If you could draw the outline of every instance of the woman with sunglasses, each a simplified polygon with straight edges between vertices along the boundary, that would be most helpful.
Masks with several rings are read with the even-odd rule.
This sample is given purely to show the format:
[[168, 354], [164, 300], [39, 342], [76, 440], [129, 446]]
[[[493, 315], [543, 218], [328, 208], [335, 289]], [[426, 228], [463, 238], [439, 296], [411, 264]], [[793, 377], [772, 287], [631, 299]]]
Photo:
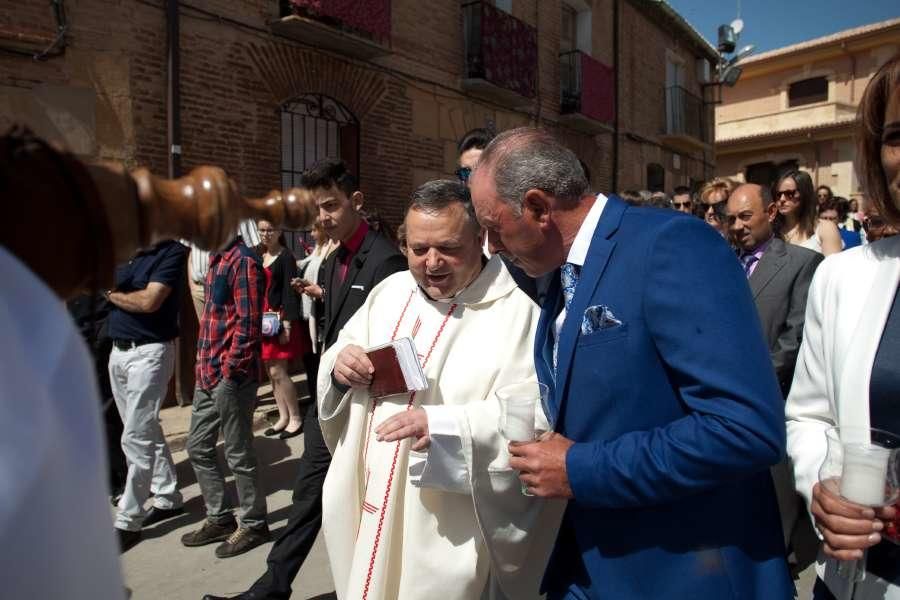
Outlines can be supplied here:
[[[900, 237], [893, 237], [842, 252], [821, 262], [810, 287], [802, 343], [786, 408], [787, 451], [794, 465], [796, 489], [805, 498], [823, 540], [816, 567], [818, 577], [813, 600], [847, 599], [852, 583], [838, 571], [838, 561], [860, 559], [867, 549], [865, 578], [857, 583], [854, 598], [900, 600], [900, 542], [897, 536], [897, 506], [871, 509], [842, 499], [818, 484], [818, 472], [827, 451], [825, 431], [832, 426], [877, 428], [900, 435], [900, 364], [897, 360], [900, 349]], [[865, 192], [867, 205], [873, 205], [888, 225], [900, 225], [900, 55], [879, 68], [867, 87], [859, 108], [857, 172]]]
[[782, 174], [773, 187], [773, 196], [777, 204], [781, 220], [781, 230], [785, 241], [820, 252], [826, 256], [842, 251], [842, 240], [836, 224], [830, 221], [818, 219], [817, 210], [818, 205], [812, 181], [808, 174], [799, 170], [792, 170]]

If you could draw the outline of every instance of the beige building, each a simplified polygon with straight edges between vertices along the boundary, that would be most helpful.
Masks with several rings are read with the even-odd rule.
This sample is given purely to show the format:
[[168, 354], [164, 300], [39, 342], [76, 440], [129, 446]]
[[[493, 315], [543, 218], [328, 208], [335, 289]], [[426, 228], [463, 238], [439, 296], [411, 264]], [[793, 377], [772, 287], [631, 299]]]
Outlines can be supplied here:
[[743, 61], [743, 75], [733, 88], [723, 88], [721, 104], [716, 107], [715, 120], [716, 171], [721, 176], [733, 177], [737, 180], [768, 184], [783, 170], [797, 167], [810, 173], [816, 185], [829, 185], [837, 196], [851, 197], [860, 195], [859, 182], [852, 166], [856, 153], [853, 139], [856, 110], [867, 83], [878, 67], [900, 50], [900, 18], [848, 30], [761, 54]]

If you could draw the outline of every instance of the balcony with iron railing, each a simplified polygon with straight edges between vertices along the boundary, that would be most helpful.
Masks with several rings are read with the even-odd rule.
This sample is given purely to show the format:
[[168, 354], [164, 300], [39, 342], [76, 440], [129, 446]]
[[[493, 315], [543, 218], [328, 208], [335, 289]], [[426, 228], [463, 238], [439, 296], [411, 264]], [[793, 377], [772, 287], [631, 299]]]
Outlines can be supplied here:
[[391, 17], [391, 0], [279, 0], [279, 18], [269, 25], [274, 33], [297, 40], [309, 45], [330, 50], [358, 58], [371, 58], [390, 53]]
[[615, 89], [615, 70], [583, 52], [576, 50], [560, 54], [560, 84], [561, 88], [560, 121], [592, 133], [608, 130], [615, 117], [614, 93]]
[[463, 87], [467, 90], [507, 104], [520, 105], [527, 103], [536, 96], [537, 50], [537, 30], [494, 6], [491, 2], [477, 1], [463, 4], [465, 61]]
[[663, 141], [675, 147], [686, 151], [690, 151], [707, 148], [709, 144], [709, 109], [702, 99], [680, 86], [665, 87], [665, 130], [661, 137]]

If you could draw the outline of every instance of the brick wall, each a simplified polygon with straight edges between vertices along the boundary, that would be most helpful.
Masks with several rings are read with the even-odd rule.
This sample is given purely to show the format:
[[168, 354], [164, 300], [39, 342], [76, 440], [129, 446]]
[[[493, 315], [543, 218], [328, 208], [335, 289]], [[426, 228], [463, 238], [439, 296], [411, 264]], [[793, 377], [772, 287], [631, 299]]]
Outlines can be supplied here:
[[[430, 178], [453, 176], [456, 140], [471, 127], [492, 126], [498, 130], [537, 122], [554, 129], [590, 167], [596, 190], [608, 191], [612, 182], [612, 135], [559, 126], [559, 58], [560, 0], [513, 0], [513, 15], [539, 29], [539, 94], [529, 105], [514, 107], [470, 95], [461, 88], [464, 55], [462, 12], [458, 3], [393, 0], [390, 53], [367, 62], [315, 49], [266, 33], [266, 23], [277, 16], [276, 0], [190, 0], [181, 10], [182, 163], [185, 170], [206, 162], [224, 167], [248, 196], [260, 195], [280, 186], [281, 142], [279, 108], [286, 101], [306, 93], [325, 94], [346, 106], [360, 120], [360, 176], [366, 200], [396, 224], [412, 188]], [[14, 119], [28, 121], [44, 136], [65, 140], [87, 158], [108, 158], [166, 173], [166, 27], [163, 1], [82, 0], [67, 3], [71, 27], [65, 54], [38, 64], [25, 56], [0, 53], [0, 126]], [[669, 33], [632, 8], [627, 0], [620, 0], [623, 9], [619, 81], [621, 126], [619, 189], [643, 186], [644, 164], [658, 161], [666, 167], [674, 184], [703, 173], [702, 164], [685, 157], [680, 171], [673, 168], [671, 153], [657, 145], [630, 141], [628, 132], [655, 141], [663, 121], [664, 48], [688, 53], [686, 72], [693, 76], [693, 57]], [[47, 5], [0, 0], [0, 27], [55, 33], [55, 24]], [[612, 65], [611, 0], [593, 0], [593, 56]], [[30, 100], [41, 93], [50, 99], [36, 108]], [[215, 19], [202, 11], [219, 14], [247, 27]]]
[[[696, 53], [681, 35], [640, 10], [630, 2], [623, 0], [621, 5], [620, 66], [618, 77], [620, 88], [620, 130], [623, 137], [620, 147], [619, 189], [642, 189], [647, 187], [646, 167], [650, 162], [662, 165], [666, 171], [665, 191], [670, 192], [676, 185], [688, 185], [692, 182], [712, 178], [714, 157], [711, 147], [705, 150], [681, 151], [662, 143], [660, 139], [666, 128], [665, 96], [667, 55], [683, 60], [684, 88], [700, 98], [704, 94], [696, 75]], [[707, 126], [713, 127], [712, 110], [710, 106], [706, 111]]]

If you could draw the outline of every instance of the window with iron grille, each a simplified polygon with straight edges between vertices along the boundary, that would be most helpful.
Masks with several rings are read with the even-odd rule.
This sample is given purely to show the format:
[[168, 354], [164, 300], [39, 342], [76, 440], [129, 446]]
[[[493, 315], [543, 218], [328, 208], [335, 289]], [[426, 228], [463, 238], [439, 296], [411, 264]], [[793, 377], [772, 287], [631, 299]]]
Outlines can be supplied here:
[[318, 94], [308, 94], [284, 103], [281, 110], [282, 165], [281, 169], [283, 190], [299, 185], [302, 172], [323, 158], [336, 158], [343, 159], [351, 172], [358, 177], [359, 171], [359, 129], [358, 120], [346, 107], [329, 97]]
[[828, 101], [828, 81], [826, 77], [816, 77], [795, 82], [790, 84], [788, 90], [788, 106], [793, 107]]
[[[328, 158], [342, 159], [352, 174], [359, 176], [359, 122], [348, 108], [331, 98], [320, 94], [307, 94], [286, 102], [281, 109], [281, 173], [282, 189], [286, 190], [300, 185], [302, 173], [321, 159]], [[311, 239], [309, 232], [284, 230], [287, 245], [296, 256], [303, 257], [304, 246], [309, 246]]]

